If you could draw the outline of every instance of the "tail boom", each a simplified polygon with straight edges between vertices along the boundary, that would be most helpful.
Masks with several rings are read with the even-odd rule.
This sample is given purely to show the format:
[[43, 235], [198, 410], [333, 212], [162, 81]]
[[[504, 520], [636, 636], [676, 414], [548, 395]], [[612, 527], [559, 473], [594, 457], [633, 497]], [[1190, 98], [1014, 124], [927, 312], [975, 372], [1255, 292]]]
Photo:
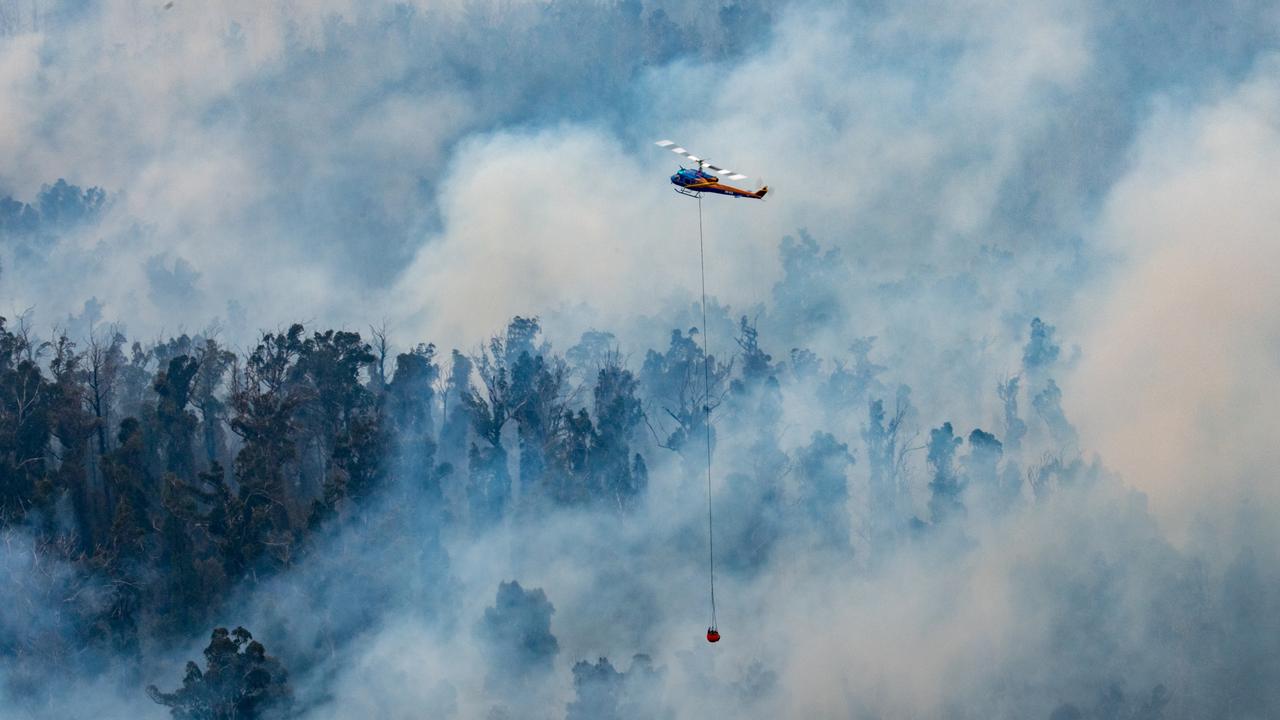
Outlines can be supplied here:
[[756, 199], [763, 199], [769, 190], [767, 185], [754, 192], [731, 186], [720, 183], [713, 183], [706, 186], [697, 188], [696, 190], [717, 192], [731, 196]]

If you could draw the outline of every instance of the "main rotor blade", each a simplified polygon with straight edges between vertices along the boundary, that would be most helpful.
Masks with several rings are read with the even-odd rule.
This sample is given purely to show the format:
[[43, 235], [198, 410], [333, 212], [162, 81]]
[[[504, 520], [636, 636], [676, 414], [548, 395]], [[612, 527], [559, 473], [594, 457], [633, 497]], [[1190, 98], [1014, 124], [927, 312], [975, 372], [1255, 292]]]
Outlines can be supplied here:
[[692, 154], [684, 148], [679, 146], [675, 146], [671, 143], [673, 146], [668, 148], [674, 153], [685, 157], [695, 162], [704, 163], [705, 160]]
[[706, 164], [706, 167], [718, 175], [726, 177], [729, 179], [736, 180], [746, 179], [748, 176], [738, 173], [736, 173], [726, 168], [721, 168], [710, 164]]
[[733, 171], [710, 164], [707, 160], [698, 157], [692, 154], [684, 148], [669, 140], [663, 140], [655, 143], [657, 146], [668, 149], [672, 152], [687, 158], [710, 170], [718, 175], [722, 175], [729, 179], [736, 180], [746, 179], [747, 176]]
[[706, 164], [706, 160], [698, 157], [692, 154], [684, 148], [676, 145], [673, 141], [666, 140], [655, 142], [657, 146], [669, 149], [674, 153], [680, 155], [700, 164]]

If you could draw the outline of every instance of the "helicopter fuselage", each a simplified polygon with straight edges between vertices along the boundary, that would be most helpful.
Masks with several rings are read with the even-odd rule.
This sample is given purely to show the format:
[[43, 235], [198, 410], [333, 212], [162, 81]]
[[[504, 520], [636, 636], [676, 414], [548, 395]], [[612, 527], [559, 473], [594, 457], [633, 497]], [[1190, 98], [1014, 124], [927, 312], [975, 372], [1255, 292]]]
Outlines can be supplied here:
[[735, 197], [762, 199], [768, 190], [767, 186], [753, 192], [721, 183], [717, 177], [700, 169], [692, 169], [682, 168], [669, 178], [671, 183], [676, 186], [676, 190], [682, 194], [694, 196], [703, 192], [708, 192]]

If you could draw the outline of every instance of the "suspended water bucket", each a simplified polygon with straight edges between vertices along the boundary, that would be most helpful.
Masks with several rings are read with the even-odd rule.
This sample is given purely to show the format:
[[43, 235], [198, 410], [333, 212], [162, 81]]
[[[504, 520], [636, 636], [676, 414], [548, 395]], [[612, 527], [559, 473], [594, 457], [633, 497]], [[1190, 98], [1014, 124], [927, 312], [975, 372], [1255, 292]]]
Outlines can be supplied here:
[[720, 639], [720, 635], [718, 631], [714, 628], [708, 628], [706, 635], [706, 638], [709, 643], [717, 643]]

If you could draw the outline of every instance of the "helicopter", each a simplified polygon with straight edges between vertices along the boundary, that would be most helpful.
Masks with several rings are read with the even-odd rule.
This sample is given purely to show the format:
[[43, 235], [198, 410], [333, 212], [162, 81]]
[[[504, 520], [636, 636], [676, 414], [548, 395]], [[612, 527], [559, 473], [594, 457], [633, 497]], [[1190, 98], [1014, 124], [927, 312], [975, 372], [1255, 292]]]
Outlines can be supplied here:
[[[669, 140], [662, 140], [655, 143], [659, 147], [666, 148], [698, 164], [696, 168], [686, 168], [682, 166], [670, 179], [677, 193], [692, 197], [699, 197], [701, 193], [707, 192], [742, 198], [763, 199], [770, 188], [765, 186], [753, 192], [721, 183], [719, 175], [731, 180], [744, 180], [747, 176], [713, 165], [706, 160], [695, 156], [682, 147]], [[713, 171], [716, 175], [710, 174], [707, 170]]]

